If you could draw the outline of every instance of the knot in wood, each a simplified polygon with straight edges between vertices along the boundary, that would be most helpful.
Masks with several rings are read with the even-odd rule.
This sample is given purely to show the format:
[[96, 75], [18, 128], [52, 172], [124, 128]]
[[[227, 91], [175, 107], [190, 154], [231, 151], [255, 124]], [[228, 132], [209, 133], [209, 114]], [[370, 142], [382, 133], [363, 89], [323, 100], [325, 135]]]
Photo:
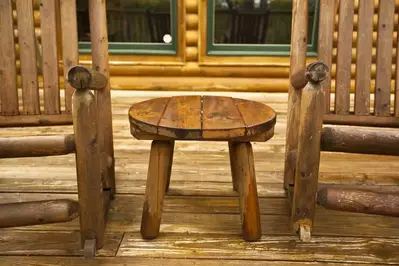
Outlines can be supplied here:
[[305, 75], [309, 82], [318, 83], [322, 82], [325, 78], [326, 80], [329, 70], [328, 66], [322, 61], [317, 61], [308, 65], [306, 69]]

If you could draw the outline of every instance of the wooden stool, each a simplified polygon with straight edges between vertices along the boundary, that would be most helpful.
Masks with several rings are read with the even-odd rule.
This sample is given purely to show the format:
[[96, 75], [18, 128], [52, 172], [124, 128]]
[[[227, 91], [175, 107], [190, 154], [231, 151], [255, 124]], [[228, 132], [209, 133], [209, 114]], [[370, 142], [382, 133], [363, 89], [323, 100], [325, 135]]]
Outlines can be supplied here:
[[129, 111], [129, 117], [131, 128], [131, 133], [135, 138], [145, 140], [152, 140], [145, 197], [142, 216], [141, 233], [144, 239], [154, 239], [159, 233], [164, 194], [168, 191], [173, 160], [174, 140], [228, 141], [233, 187], [239, 194], [239, 201], [241, 216], [243, 236], [246, 241], [257, 241], [261, 235], [261, 226], [252, 147], [250, 141], [267, 141], [273, 136], [276, 119], [276, 114], [273, 109], [266, 105], [256, 102], [228, 97], [208, 96], [179, 96], [175, 97], [158, 98], [134, 104]]

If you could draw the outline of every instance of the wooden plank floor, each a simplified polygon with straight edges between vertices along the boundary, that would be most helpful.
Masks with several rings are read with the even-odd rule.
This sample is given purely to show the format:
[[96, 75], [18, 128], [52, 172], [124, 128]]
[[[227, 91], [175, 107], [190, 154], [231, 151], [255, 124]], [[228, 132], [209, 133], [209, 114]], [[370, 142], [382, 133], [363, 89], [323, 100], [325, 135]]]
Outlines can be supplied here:
[[[210, 265], [355, 265], [399, 264], [399, 219], [395, 218], [330, 211], [318, 208], [315, 221], [314, 236], [311, 243], [301, 243], [289, 227], [289, 219], [287, 202], [282, 188], [287, 104], [287, 94], [244, 93], [142, 92], [113, 91], [113, 122], [116, 163], [117, 195], [112, 204], [107, 227], [106, 243], [95, 260], [89, 263], [81, 257], [78, 219], [65, 223], [6, 229], [0, 231], [0, 265]], [[232, 189], [227, 142], [176, 142], [170, 193], [165, 198], [160, 237], [151, 241], [142, 240], [139, 232], [149, 154], [150, 141], [139, 141], [130, 136], [127, 112], [132, 103], [154, 97], [182, 94], [201, 94], [226, 95], [266, 102], [278, 112], [275, 136], [268, 143], [253, 143], [260, 204], [263, 235], [260, 241], [251, 243], [244, 242], [240, 237], [241, 229], [237, 196]], [[75, 163], [74, 155], [40, 158], [0, 159], [0, 203], [55, 198], [77, 198]], [[353, 154], [330, 153], [324, 152], [321, 157], [321, 184], [353, 186], [399, 191], [399, 163], [397, 157]], [[0, 136], [68, 134], [72, 132], [72, 125], [59, 127], [21, 128], [1, 129]]]

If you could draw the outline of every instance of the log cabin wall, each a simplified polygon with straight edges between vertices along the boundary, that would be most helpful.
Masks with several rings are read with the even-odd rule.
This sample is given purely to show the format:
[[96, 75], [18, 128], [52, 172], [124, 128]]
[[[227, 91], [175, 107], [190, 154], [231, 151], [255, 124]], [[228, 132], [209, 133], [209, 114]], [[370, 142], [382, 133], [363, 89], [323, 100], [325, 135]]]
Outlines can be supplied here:
[[[209, 20], [208, 8], [212, 8], [210, 0], [176, 0], [176, 54], [136, 53], [132, 52], [126, 53], [120, 51], [116, 53], [110, 52], [110, 62], [111, 84], [112, 89], [151, 90], [194, 90], [247, 91], [284, 92], [288, 91], [289, 55], [244, 55], [235, 53], [214, 55], [209, 53], [207, 32]], [[394, 48], [392, 54], [392, 92], [395, 86], [396, 53], [398, 22], [399, 0], [395, 0], [396, 6], [394, 32]], [[360, 0], [355, 0], [355, 6], [352, 59], [352, 91], [354, 88], [356, 53], [355, 47], [357, 35], [357, 13]], [[375, 78], [375, 49], [377, 41], [376, 29], [378, 21], [378, 10], [379, 0], [375, 0], [374, 20], [372, 77]], [[34, 0], [34, 18], [36, 35], [40, 44], [40, 14], [39, 10], [40, 0]], [[335, 64], [336, 60], [338, 15], [336, 14], [334, 37], [332, 80], [332, 90], [334, 91]], [[91, 65], [91, 56], [87, 53], [81, 53], [81, 64]], [[316, 59], [316, 54], [310, 54], [307, 61], [311, 62]], [[62, 75], [62, 62], [60, 61], [60, 79], [62, 87], [63, 80]], [[17, 43], [17, 65], [19, 68], [19, 47]], [[18, 38], [18, 31], [15, 29], [15, 37]], [[371, 86], [374, 91], [374, 79]], [[16, 20], [16, 13], [13, 18]], [[41, 76], [38, 81], [41, 83]]]

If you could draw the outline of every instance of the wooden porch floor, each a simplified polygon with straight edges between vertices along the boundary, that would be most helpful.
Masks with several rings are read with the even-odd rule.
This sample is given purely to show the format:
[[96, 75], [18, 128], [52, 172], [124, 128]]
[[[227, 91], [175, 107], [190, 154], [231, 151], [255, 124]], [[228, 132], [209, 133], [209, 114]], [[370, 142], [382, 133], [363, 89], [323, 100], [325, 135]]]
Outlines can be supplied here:
[[[118, 193], [112, 205], [107, 226], [106, 245], [90, 263], [81, 257], [78, 219], [68, 223], [34, 226], [0, 230], [0, 265], [209, 265], [294, 265], [399, 264], [399, 219], [387, 217], [347, 213], [317, 209], [313, 239], [309, 244], [300, 243], [295, 234], [290, 231], [287, 201], [282, 190], [286, 122], [287, 94], [243, 93], [205, 93], [216, 95], [226, 95], [266, 102], [278, 112], [275, 137], [266, 143], [253, 143], [263, 234], [261, 241], [248, 244], [242, 240], [238, 201], [232, 189], [227, 142], [176, 142], [170, 191], [165, 198], [160, 237], [151, 241], [142, 240], [139, 232], [149, 153], [150, 141], [139, 141], [130, 136], [127, 112], [132, 103], [153, 97], [183, 94], [183, 92], [137, 92], [113, 91], [113, 118], [117, 187]], [[0, 203], [31, 200], [58, 198], [77, 198], [74, 155], [39, 158], [0, 159]], [[331, 153], [323, 152], [321, 158], [321, 182], [325, 184], [384, 188], [393, 191], [399, 191], [399, 162], [397, 157]], [[0, 136], [68, 134], [72, 132], [72, 126], [53, 127], [1, 129]], [[189, 92], [184, 94], [206, 94]]]

